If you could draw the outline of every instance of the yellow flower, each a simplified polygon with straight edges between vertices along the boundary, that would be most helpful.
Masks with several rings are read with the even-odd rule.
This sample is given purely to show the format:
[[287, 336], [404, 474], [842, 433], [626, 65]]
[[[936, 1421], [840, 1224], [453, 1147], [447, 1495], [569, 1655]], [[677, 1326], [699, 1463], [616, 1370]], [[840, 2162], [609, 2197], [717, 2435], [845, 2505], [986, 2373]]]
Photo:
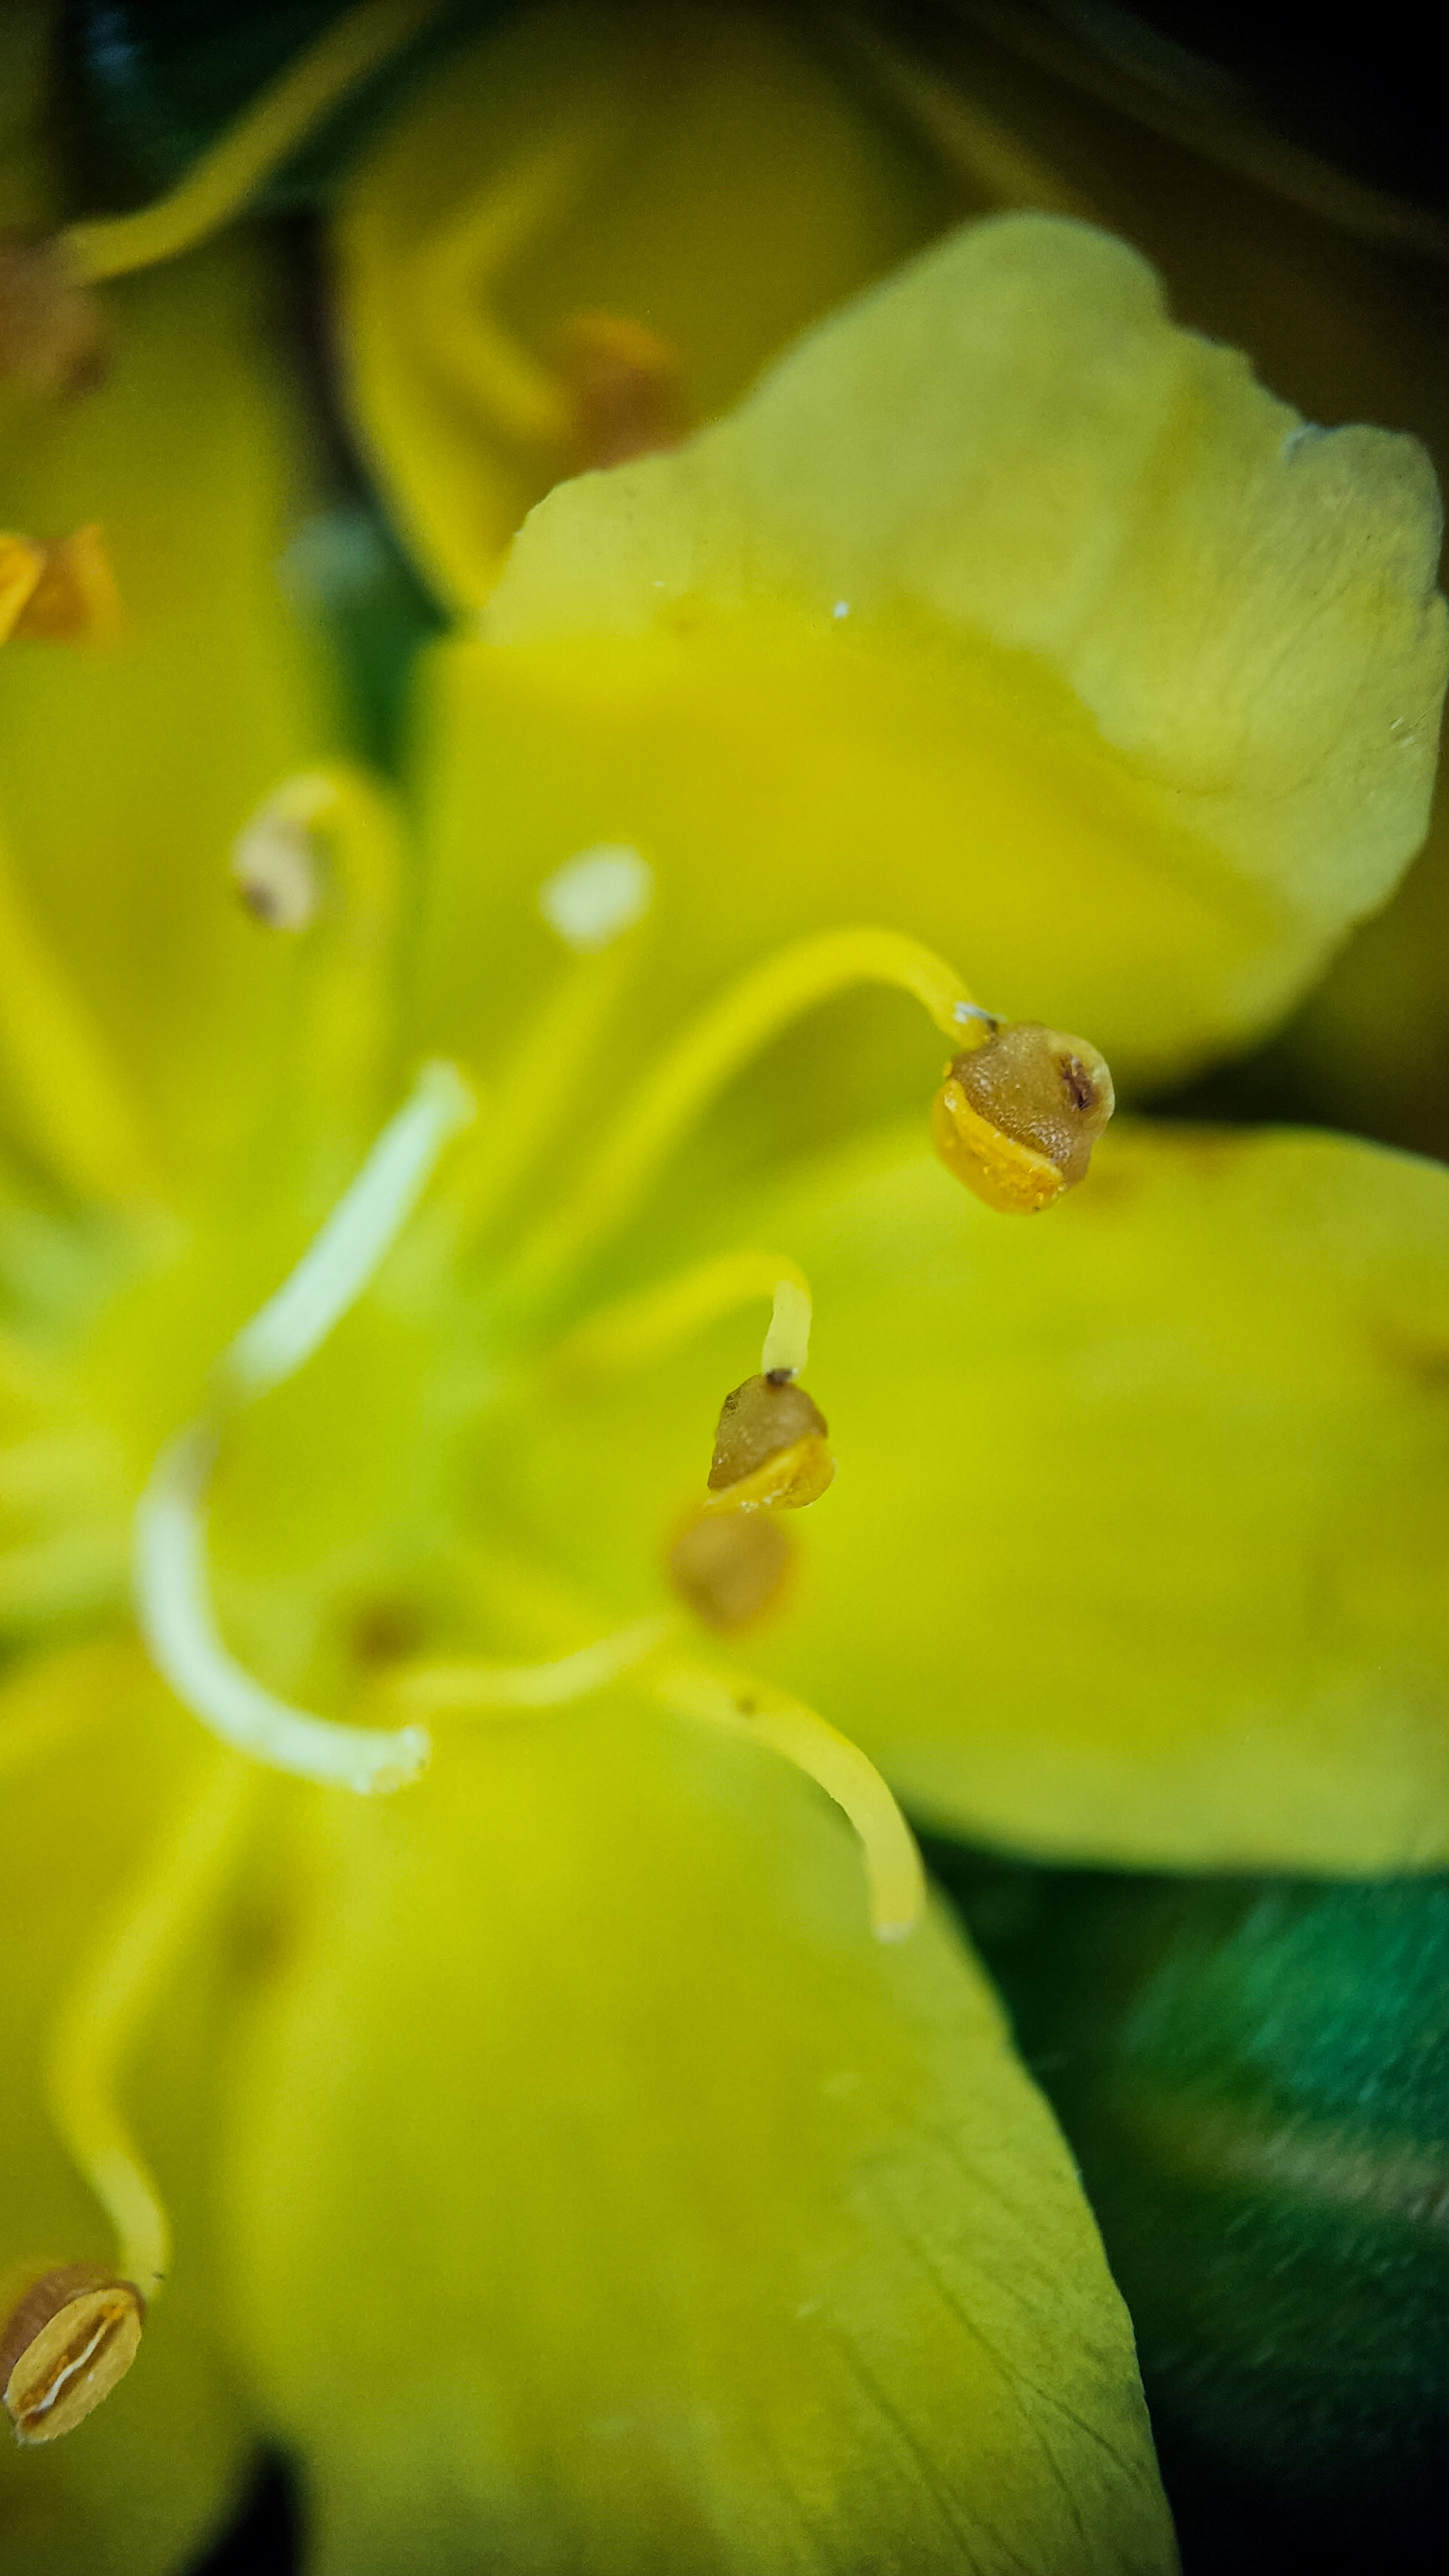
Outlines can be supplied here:
[[[1043, 1200], [1078, 1178], [1111, 1092], [1078, 1025], [1138, 1074], [1259, 1028], [1393, 879], [1422, 832], [1445, 651], [1429, 480], [1412, 445], [1368, 430], [1311, 439], [1234, 358], [1172, 328], [1139, 261], [1081, 227], [1023, 218], [951, 238], [799, 345], [739, 408], [680, 449], [560, 485], [527, 523], [484, 615], [431, 657], [406, 804], [352, 764], [272, 572], [307, 460], [247, 246], [208, 249], [113, 289], [115, 375], [88, 403], [11, 425], [2, 510], [21, 545], [103, 522], [128, 629], [92, 655], [17, 635], [1, 668], [7, 1276], [0, 1594], [16, 1643], [0, 1725], [8, 1807], [7, 2398], [31, 2447], [4, 2462], [0, 2567], [179, 2567], [262, 2429], [304, 2459], [320, 2570], [958, 2565], [1146, 2572], [1172, 2563], [1125, 2321], [1066, 2153], [961, 1937], [933, 1907], [876, 1759], [924, 1817], [1047, 1853], [1374, 1871], [1445, 1858], [1443, 1173], [1331, 1138], [1114, 1130], [1044, 1224], [1015, 1225], [953, 1183], [925, 1130], [989, 1197]], [[460, 462], [424, 452], [417, 489], [450, 527]], [[858, 986], [888, 995], [863, 1045]]]

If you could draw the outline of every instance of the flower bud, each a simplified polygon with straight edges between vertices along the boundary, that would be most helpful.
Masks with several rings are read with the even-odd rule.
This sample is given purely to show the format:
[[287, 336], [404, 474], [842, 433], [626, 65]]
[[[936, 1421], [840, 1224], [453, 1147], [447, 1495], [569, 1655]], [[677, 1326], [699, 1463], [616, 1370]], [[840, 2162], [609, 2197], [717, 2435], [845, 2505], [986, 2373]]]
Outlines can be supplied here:
[[98, 2406], [130, 2368], [139, 2346], [146, 2303], [134, 2284], [96, 2266], [78, 2264], [50, 2269], [29, 2282], [0, 2327], [0, 2383], [20, 2443], [30, 2445], [52, 2440], [75, 2428]]
[[1030, 1213], [1045, 1208], [1084, 1177], [1094, 1148], [1116, 1106], [1111, 1075], [1105, 1060], [1090, 1043], [1034, 1022], [1002, 1025], [978, 1047], [954, 1057], [933, 1105], [932, 1138], [945, 1165], [987, 1204], [1002, 1213]]
[[749, 1378], [726, 1397], [719, 1419], [707, 1485], [722, 1507], [751, 1510], [763, 1506], [800, 1507], [816, 1500], [832, 1482], [836, 1465], [827, 1448], [828, 1427], [817, 1406], [788, 1373], [782, 1370]]

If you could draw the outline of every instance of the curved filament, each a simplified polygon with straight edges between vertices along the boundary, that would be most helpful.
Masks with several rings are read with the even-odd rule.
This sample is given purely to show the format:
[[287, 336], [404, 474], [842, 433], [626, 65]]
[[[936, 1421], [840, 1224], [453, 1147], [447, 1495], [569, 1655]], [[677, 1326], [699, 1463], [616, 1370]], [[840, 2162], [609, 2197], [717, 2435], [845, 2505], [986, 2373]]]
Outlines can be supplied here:
[[52, 2121], [71, 2159], [107, 2215], [117, 2239], [119, 2268], [149, 2303], [163, 2283], [170, 2260], [170, 2225], [164, 2202], [118, 2104], [121, 2065], [162, 1984], [217, 1884], [247, 1811], [249, 1779], [243, 1764], [225, 1758], [215, 1763], [203, 1795], [190, 1798], [154, 1849], [60, 2011], [47, 2055], [46, 2087]]
[[161, 263], [199, 244], [240, 213], [270, 174], [283, 164], [336, 104], [439, 14], [444, 0], [366, 0], [325, 31], [195, 164], [170, 194], [133, 214], [75, 223], [62, 237], [73, 268], [87, 281], [98, 282]]
[[746, 1064], [801, 1016], [835, 995], [861, 985], [880, 984], [909, 993], [959, 1049], [985, 1038], [996, 1025], [949, 966], [921, 943], [891, 931], [863, 928], [828, 933], [786, 946], [738, 980], [698, 1015], [642, 1084], [609, 1140], [591, 1161], [576, 1189], [528, 1247], [520, 1262], [520, 1276], [533, 1290], [582, 1259], [627, 1222], [677, 1144]]
[[652, 1683], [654, 1695], [672, 1712], [700, 1719], [763, 1743], [803, 1771], [842, 1809], [860, 1840], [865, 1865], [871, 1927], [875, 1937], [886, 1942], [904, 1938], [918, 1922], [925, 1900], [924, 1874], [915, 1840], [888, 1787], [863, 1752], [804, 1704], [770, 1686], [688, 1665], [667, 1667]]

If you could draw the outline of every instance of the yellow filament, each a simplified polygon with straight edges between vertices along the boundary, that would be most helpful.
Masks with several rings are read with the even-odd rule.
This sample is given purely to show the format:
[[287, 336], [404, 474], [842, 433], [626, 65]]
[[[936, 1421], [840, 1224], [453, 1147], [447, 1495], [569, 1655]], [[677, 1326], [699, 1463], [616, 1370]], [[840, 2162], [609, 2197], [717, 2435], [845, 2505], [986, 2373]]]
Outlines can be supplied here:
[[311, 1073], [330, 1101], [344, 1104], [370, 1126], [376, 1106], [371, 1094], [394, 1073], [389, 1057], [398, 1019], [392, 977], [402, 876], [402, 829], [396, 803], [385, 784], [354, 764], [339, 761], [287, 779], [266, 801], [239, 841], [273, 823], [325, 838], [337, 879], [334, 917], [319, 955], [310, 1043]]
[[486, 288], [578, 199], [617, 121], [600, 113], [586, 126], [560, 133], [501, 176], [480, 196], [470, 198], [455, 221], [429, 234], [410, 265], [408, 285], [419, 341], [435, 370], [483, 421], [524, 447], [562, 447], [573, 427], [572, 408], [566, 388], [486, 309]]
[[792, 1274], [778, 1278], [773, 1294], [771, 1318], [762, 1347], [760, 1369], [761, 1375], [797, 1377], [807, 1362], [813, 1310], [808, 1284], [792, 1264]]
[[794, 1764], [842, 1809], [860, 1840], [865, 1866], [871, 1928], [878, 1940], [900, 1940], [914, 1928], [926, 1900], [924, 1876], [915, 1840], [888, 1787], [864, 1754], [807, 1706], [768, 1685], [690, 1665], [671, 1665], [651, 1680], [654, 1696], [674, 1713], [696, 1718], [758, 1741]]
[[641, 1086], [618, 1127], [561, 1210], [538, 1234], [521, 1259], [520, 1272], [534, 1291], [559, 1268], [571, 1266], [627, 1221], [671, 1151], [734, 1076], [795, 1020], [835, 995], [862, 985], [882, 985], [904, 991], [918, 1001], [958, 1051], [985, 1039], [993, 1025], [952, 968], [921, 943], [885, 929], [863, 928], [826, 933], [785, 947], [739, 979], [697, 1017]]
[[27, 1544], [0, 1553], [0, 1627], [32, 1632], [58, 1619], [71, 1619], [117, 1608], [124, 1601], [127, 1579], [124, 1521], [90, 1520], [66, 1525]]
[[592, 1053], [634, 964], [634, 946], [626, 934], [606, 949], [571, 961], [504, 1067], [490, 1102], [490, 1113], [460, 1157], [447, 1193], [473, 1232], [484, 1230], [531, 1167], [565, 1111], [575, 1102]]
[[0, 1449], [0, 1516], [34, 1519], [60, 1512], [69, 1515], [105, 1481], [111, 1462], [104, 1439], [92, 1426], [45, 1430]]
[[170, 194], [137, 213], [74, 224], [61, 236], [73, 268], [84, 279], [95, 283], [163, 262], [199, 244], [240, 212], [270, 174], [284, 163], [332, 108], [438, 14], [444, 0], [369, 0], [348, 12], [309, 47], [198, 161]]
[[944, 163], [993, 206], [1049, 211], [1089, 222], [1102, 220], [1094, 203], [1071, 188], [1053, 164], [1030, 150], [1015, 131], [972, 97], [963, 85], [943, 79], [909, 51], [892, 45], [888, 37], [852, 12], [830, 12], [830, 38], [868, 79], [873, 94], [902, 112]]
[[[620, 1374], [652, 1364], [717, 1321], [756, 1299], [772, 1299], [772, 1333], [784, 1290], [795, 1350], [809, 1337], [810, 1291], [803, 1272], [787, 1256], [749, 1249], [715, 1258], [589, 1317], [559, 1346], [550, 1365], [562, 1372], [583, 1376]], [[798, 1360], [762, 1360], [762, 1366], [803, 1366], [803, 1349]]]
[[81, 1196], [117, 1205], [144, 1200], [155, 1194], [156, 1170], [140, 1121], [102, 1039], [53, 956], [17, 884], [5, 850], [0, 845], [0, 1062], [23, 1136], [58, 1180]]
[[118, 2269], [151, 2301], [164, 2280], [170, 2259], [170, 2225], [164, 2203], [118, 2103], [122, 2063], [176, 1958], [211, 1899], [249, 1807], [253, 1771], [230, 1753], [214, 1763], [201, 1796], [191, 1796], [152, 1852], [125, 1898], [100, 1947], [61, 2010], [47, 2055], [46, 2086], [52, 2121], [72, 2161], [105, 2212], [116, 2236]]
[[33, 1768], [42, 1766], [60, 1754], [71, 1750], [76, 1740], [108, 1713], [104, 1699], [94, 1694], [62, 1697], [57, 1703], [0, 1725], [0, 1780], [10, 1780]]
[[56, 1394], [56, 1379], [54, 1370], [41, 1355], [28, 1349], [11, 1334], [0, 1328], [0, 1404], [9, 1414], [30, 1415], [47, 1411]]
[[39, 582], [44, 568], [44, 551], [33, 541], [13, 532], [0, 532], [0, 642], [4, 641], [14, 630]]
[[415, 1717], [544, 1709], [571, 1705], [636, 1669], [662, 1646], [676, 1623], [670, 1618], [653, 1618], [635, 1623], [573, 1652], [545, 1662], [515, 1665], [478, 1663], [416, 1665], [388, 1677], [380, 1691], [388, 1706]]

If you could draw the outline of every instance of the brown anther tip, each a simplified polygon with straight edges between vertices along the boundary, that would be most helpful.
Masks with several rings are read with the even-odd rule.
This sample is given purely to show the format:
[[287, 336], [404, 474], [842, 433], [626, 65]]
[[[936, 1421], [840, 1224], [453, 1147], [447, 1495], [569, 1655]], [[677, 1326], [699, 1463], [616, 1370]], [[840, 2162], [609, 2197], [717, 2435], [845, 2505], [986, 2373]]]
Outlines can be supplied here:
[[774, 1372], [749, 1378], [727, 1396], [720, 1412], [708, 1482], [711, 1493], [721, 1494], [753, 1477], [772, 1460], [808, 1440], [825, 1441], [829, 1429], [816, 1404], [790, 1373]]
[[19, 2443], [31, 2445], [53, 2440], [74, 2429], [105, 2399], [129, 2369], [139, 2347], [146, 2303], [137, 2285], [97, 2266], [78, 2264], [49, 2269], [31, 2281], [0, 2326], [0, 2385]]
[[262, 926], [296, 936], [312, 926], [323, 895], [317, 851], [309, 828], [294, 816], [264, 808], [238, 835], [233, 847], [231, 873], [238, 899], [250, 916]]
[[564, 321], [558, 339], [560, 368], [569, 392], [576, 457], [584, 468], [607, 468], [678, 445], [685, 430], [679, 355], [669, 342], [636, 318], [603, 312], [579, 312]]
[[666, 1568], [671, 1584], [689, 1608], [705, 1625], [719, 1633], [735, 1633], [776, 1612], [783, 1605], [795, 1568], [796, 1552], [788, 1535], [772, 1512], [715, 1514], [696, 1518], [677, 1535], [666, 1555]]
[[93, 522], [56, 541], [0, 536], [0, 631], [20, 641], [102, 645], [116, 640], [123, 623], [120, 600], [101, 529]]
[[1111, 1075], [1105, 1060], [1089, 1042], [1036, 1023], [1008, 1023], [951, 1061], [933, 1107], [933, 1136], [940, 1158], [985, 1202], [1003, 1213], [1028, 1213], [1045, 1208], [1085, 1176], [1093, 1150], [1116, 1106]]
[[32, 393], [53, 399], [74, 398], [95, 389], [104, 379], [110, 361], [102, 311], [96, 297], [73, 270], [62, 243], [54, 239], [34, 239], [11, 233], [0, 235], [0, 377], [20, 384]]

